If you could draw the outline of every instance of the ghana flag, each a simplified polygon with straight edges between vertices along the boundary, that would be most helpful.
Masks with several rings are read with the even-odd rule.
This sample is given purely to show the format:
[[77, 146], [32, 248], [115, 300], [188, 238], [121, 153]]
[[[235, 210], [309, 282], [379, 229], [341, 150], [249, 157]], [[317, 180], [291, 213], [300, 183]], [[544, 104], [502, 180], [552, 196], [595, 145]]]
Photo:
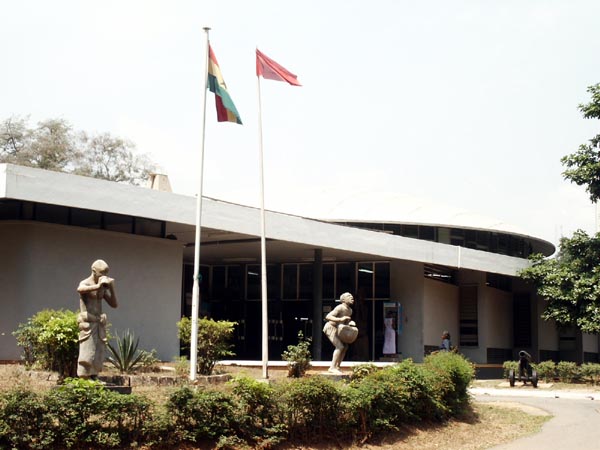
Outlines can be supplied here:
[[216, 58], [211, 46], [209, 44], [208, 78], [208, 89], [215, 94], [216, 109], [218, 122], [232, 122], [242, 124], [239, 114], [229, 94], [219, 66]]

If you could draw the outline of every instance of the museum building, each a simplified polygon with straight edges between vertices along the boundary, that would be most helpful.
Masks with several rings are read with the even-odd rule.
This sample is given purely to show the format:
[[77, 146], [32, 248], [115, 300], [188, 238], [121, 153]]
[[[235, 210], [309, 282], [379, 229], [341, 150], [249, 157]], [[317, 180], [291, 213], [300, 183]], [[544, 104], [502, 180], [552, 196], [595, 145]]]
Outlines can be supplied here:
[[[545, 303], [516, 273], [529, 265], [527, 258], [531, 253], [554, 254], [553, 244], [494, 220], [434, 206], [405, 208], [410, 201], [384, 196], [369, 200], [369, 210], [357, 207], [358, 197], [339, 202], [327, 217], [309, 218], [282, 212], [266, 211], [266, 230], [269, 360], [279, 360], [288, 345], [297, 343], [299, 331], [313, 339], [314, 360], [330, 360], [333, 347], [322, 335], [323, 319], [343, 292], [350, 291], [355, 297], [353, 318], [361, 331], [345, 361], [393, 361], [409, 357], [420, 362], [426, 354], [439, 348], [441, 331], [448, 330], [455, 346], [476, 364], [498, 364], [515, 357], [519, 350], [526, 350], [538, 361], [549, 359], [598, 362], [598, 337], [571, 330], [558, 330], [553, 323], [539, 319]], [[78, 309], [77, 284], [89, 274], [92, 261], [104, 258], [115, 281], [120, 306], [116, 310], [104, 305], [112, 331], [133, 330], [144, 349], [155, 349], [162, 360], [170, 360], [181, 354], [175, 322], [191, 311], [196, 198], [161, 190], [165, 177], [153, 176], [152, 187], [138, 187], [79, 176], [0, 163], [0, 360], [18, 360], [20, 353], [13, 334], [18, 325], [43, 308]], [[235, 358], [239, 360], [261, 359], [260, 210], [252, 207], [204, 197], [202, 210], [201, 259], [201, 315], [235, 321]], [[394, 336], [393, 346], [385, 336]]]

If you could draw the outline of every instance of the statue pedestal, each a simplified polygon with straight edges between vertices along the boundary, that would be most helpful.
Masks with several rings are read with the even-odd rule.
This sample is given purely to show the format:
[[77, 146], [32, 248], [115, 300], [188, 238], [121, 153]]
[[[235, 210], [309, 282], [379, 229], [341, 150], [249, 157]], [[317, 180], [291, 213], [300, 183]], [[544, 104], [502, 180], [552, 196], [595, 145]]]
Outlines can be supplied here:
[[132, 393], [132, 389], [131, 386], [127, 386], [111, 385], [108, 384], [103, 387], [107, 390], [115, 392], [122, 394], [128, 395]]
[[322, 371], [324, 372], [319, 372], [317, 375], [333, 381], [351, 380], [350, 379], [350, 372], [347, 373], [337, 374], [326, 371]]
[[98, 379], [104, 386], [105, 389], [123, 394], [131, 394], [132, 390], [130, 379], [130, 377], [121, 375], [105, 376], [99, 375]]

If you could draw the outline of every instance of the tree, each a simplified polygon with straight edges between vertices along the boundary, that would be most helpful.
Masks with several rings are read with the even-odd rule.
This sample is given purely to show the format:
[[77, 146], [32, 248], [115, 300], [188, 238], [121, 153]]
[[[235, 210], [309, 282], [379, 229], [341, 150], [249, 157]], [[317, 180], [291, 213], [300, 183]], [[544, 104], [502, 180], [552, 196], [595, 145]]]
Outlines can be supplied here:
[[578, 229], [571, 238], [562, 238], [560, 242], [560, 250], [556, 258], [546, 259], [540, 254], [531, 257], [532, 266], [520, 272], [521, 277], [533, 283], [539, 295], [546, 300], [546, 307], [542, 315], [543, 320], [554, 320], [558, 325], [565, 326], [575, 325], [585, 333], [600, 333], [600, 235], [590, 237], [584, 232]]
[[[600, 133], [589, 140], [589, 144], [582, 144], [576, 152], [566, 156], [561, 159], [562, 164], [568, 168], [563, 173], [564, 178], [578, 185], [585, 186], [592, 202], [596, 203], [600, 197]], [[586, 104], [580, 104], [578, 108], [582, 112], [584, 119], [600, 119], [600, 83], [595, 85], [588, 87], [587, 91], [592, 95], [592, 101]]]
[[52, 119], [40, 122], [36, 128], [29, 128], [27, 120], [18, 118], [9, 118], [3, 122], [0, 137], [0, 162], [7, 162], [49, 170], [62, 171], [68, 170], [68, 165], [79, 157], [75, 143], [75, 139], [70, 126], [67, 122], [61, 119]]
[[146, 155], [139, 155], [135, 153], [135, 145], [131, 142], [105, 133], [92, 136], [82, 133], [81, 140], [84, 149], [80, 157], [79, 163], [73, 172], [77, 174], [99, 178], [111, 181], [122, 182], [137, 185], [141, 184], [155, 168]]
[[[571, 238], [562, 238], [559, 245], [559, 252], [555, 258], [546, 259], [541, 255], [531, 256], [532, 266], [520, 272], [521, 277], [532, 282], [538, 292], [547, 302], [542, 318], [546, 320], [554, 320], [560, 326], [576, 326], [584, 332], [591, 333], [600, 333], [600, 233], [590, 237], [583, 230], [577, 230]], [[600, 134], [590, 139], [589, 144], [582, 144], [575, 153], [562, 157], [561, 162], [568, 168], [563, 173], [564, 178], [581, 186], [585, 186], [592, 202], [596, 203], [600, 197]], [[585, 119], [600, 119], [600, 84], [588, 87], [588, 91], [592, 96], [590, 103], [578, 105]]]
[[0, 124], [0, 163], [10, 163], [50, 170], [59, 171], [137, 185], [141, 184], [156, 167], [146, 155], [137, 153], [133, 142], [104, 133], [90, 135], [85, 132], [76, 132], [68, 122], [62, 119], [50, 119], [38, 123], [36, 127], [30, 127], [27, 119], [11, 117]]

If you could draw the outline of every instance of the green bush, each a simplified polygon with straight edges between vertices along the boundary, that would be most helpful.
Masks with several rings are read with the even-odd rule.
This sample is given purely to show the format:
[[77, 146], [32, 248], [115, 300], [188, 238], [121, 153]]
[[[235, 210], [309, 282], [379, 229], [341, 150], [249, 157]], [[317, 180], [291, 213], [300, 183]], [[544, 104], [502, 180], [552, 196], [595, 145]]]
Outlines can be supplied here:
[[52, 420], [54, 433], [58, 442], [67, 448], [97, 445], [112, 448], [119, 448], [137, 441], [146, 436], [144, 430], [147, 422], [151, 421], [151, 403], [143, 397], [135, 395], [124, 395], [111, 391], [106, 390], [102, 384], [91, 380], [77, 379], [67, 379], [65, 384], [49, 392], [46, 399], [49, 414]]
[[[198, 356], [197, 372], [202, 375], [208, 375], [212, 374], [215, 364], [222, 359], [229, 356], [233, 356], [236, 354], [231, 350], [233, 346], [230, 342], [232, 337], [236, 323], [227, 321], [215, 321], [211, 319], [202, 318], [198, 320], [197, 358]], [[181, 341], [183, 348], [189, 349], [191, 342], [191, 318], [184, 317], [177, 323], [178, 331], [178, 336]]]
[[247, 420], [256, 426], [264, 428], [274, 424], [275, 400], [275, 393], [273, 388], [267, 383], [255, 380], [256, 379], [245, 377], [237, 377], [228, 383], [232, 386], [232, 391], [238, 402], [238, 407]]
[[46, 406], [40, 396], [33, 392], [19, 388], [0, 394], [0, 448], [17, 448], [40, 449], [49, 448], [55, 440], [52, 430], [52, 423]]
[[509, 377], [509, 371], [512, 370], [514, 371], [516, 377], [518, 374], [518, 363], [517, 361], [509, 360], [510, 361], [505, 361], [503, 364], [503, 375], [504, 379]]
[[118, 369], [120, 373], [131, 373], [138, 369], [144, 369], [158, 362], [155, 349], [149, 352], [138, 348], [139, 346], [139, 337], [136, 338], [133, 332], [127, 329], [121, 337], [115, 332], [116, 347], [109, 342], [108, 344], [109, 354], [107, 359], [112, 365]]
[[535, 365], [535, 368], [537, 372], [538, 378], [545, 381], [545, 382], [549, 382], [553, 381], [556, 374], [556, 363], [551, 360], [546, 360], [548, 361], [543, 361]]
[[375, 364], [369, 363], [366, 363], [353, 366], [351, 371], [350, 378], [351, 382], [357, 382], [369, 375], [379, 370]]
[[238, 377], [229, 382], [234, 396], [237, 401], [237, 411], [236, 415], [241, 433], [247, 441], [253, 441], [257, 446], [266, 447], [272, 446], [283, 440], [286, 434], [286, 429], [282, 424], [278, 413], [277, 396], [272, 386], [267, 383], [246, 377]]
[[341, 432], [340, 420], [342, 405], [342, 397], [339, 384], [320, 376], [296, 379], [289, 382], [276, 385], [277, 395], [281, 402], [282, 417], [291, 437], [306, 440], [317, 438], [322, 440], [325, 436], [332, 437]]
[[472, 365], [461, 356], [451, 353], [441, 353], [427, 358], [423, 365], [415, 365], [410, 359], [378, 371], [369, 366], [357, 372], [362, 374], [350, 383], [335, 382], [320, 376], [287, 380], [273, 386], [250, 378], [237, 378], [219, 390], [194, 390], [186, 386], [173, 391], [163, 408], [156, 410], [148, 399], [134, 395], [120, 395], [91, 380], [70, 379], [44, 396], [17, 389], [0, 395], [0, 448], [127, 448], [139, 445], [172, 448], [185, 441], [222, 448], [270, 448], [290, 438], [296, 442], [334, 440], [343, 446], [358, 438], [364, 440], [379, 432], [398, 429], [401, 425], [423, 419], [441, 420], [458, 413], [468, 400], [466, 388], [472, 376]]
[[465, 359], [462, 355], [451, 352], [436, 352], [426, 357], [424, 361], [424, 367], [432, 371], [438, 380], [434, 379], [435, 389], [441, 395], [441, 399], [451, 414], [457, 414], [463, 411], [469, 402], [468, 386], [474, 378], [475, 372], [474, 365]]
[[174, 431], [179, 439], [190, 442], [199, 442], [206, 439], [214, 440], [222, 436], [236, 436], [236, 409], [232, 396], [224, 392], [205, 390], [194, 391], [187, 386], [174, 391], [168, 400], [167, 407], [172, 416]]
[[60, 378], [75, 376], [77, 368], [79, 330], [77, 320], [77, 312], [66, 310], [58, 310], [44, 309], [33, 316], [24, 324], [20, 324], [14, 334], [17, 340], [17, 344], [23, 349], [23, 358], [28, 366], [33, 366], [45, 370], [57, 371]]
[[298, 378], [304, 376], [306, 372], [311, 366], [311, 338], [304, 338], [302, 331], [298, 331], [298, 345], [288, 345], [287, 350], [282, 353], [282, 359], [288, 362], [288, 377]]
[[596, 385], [600, 383], [600, 364], [596, 363], [585, 363], [580, 366], [580, 372], [581, 376], [585, 381]]
[[577, 366], [575, 362], [565, 361], [561, 361], [556, 365], [557, 371], [558, 376], [561, 382], [570, 383], [576, 380], [579, 376], [579, 371]]
[[365, 436], [387, 430], [396, 430], [400, 424], [426, 418], [442, 418], [446, 413], [446, 409], [439, 396], [435, 391], [435, 374], [424, 367], [415, 365], [412, 360], [408, 359], [396, 365], [379, 370], [365, 377], [356, 383], [351, 383], [349, 395], [359, 432]]

